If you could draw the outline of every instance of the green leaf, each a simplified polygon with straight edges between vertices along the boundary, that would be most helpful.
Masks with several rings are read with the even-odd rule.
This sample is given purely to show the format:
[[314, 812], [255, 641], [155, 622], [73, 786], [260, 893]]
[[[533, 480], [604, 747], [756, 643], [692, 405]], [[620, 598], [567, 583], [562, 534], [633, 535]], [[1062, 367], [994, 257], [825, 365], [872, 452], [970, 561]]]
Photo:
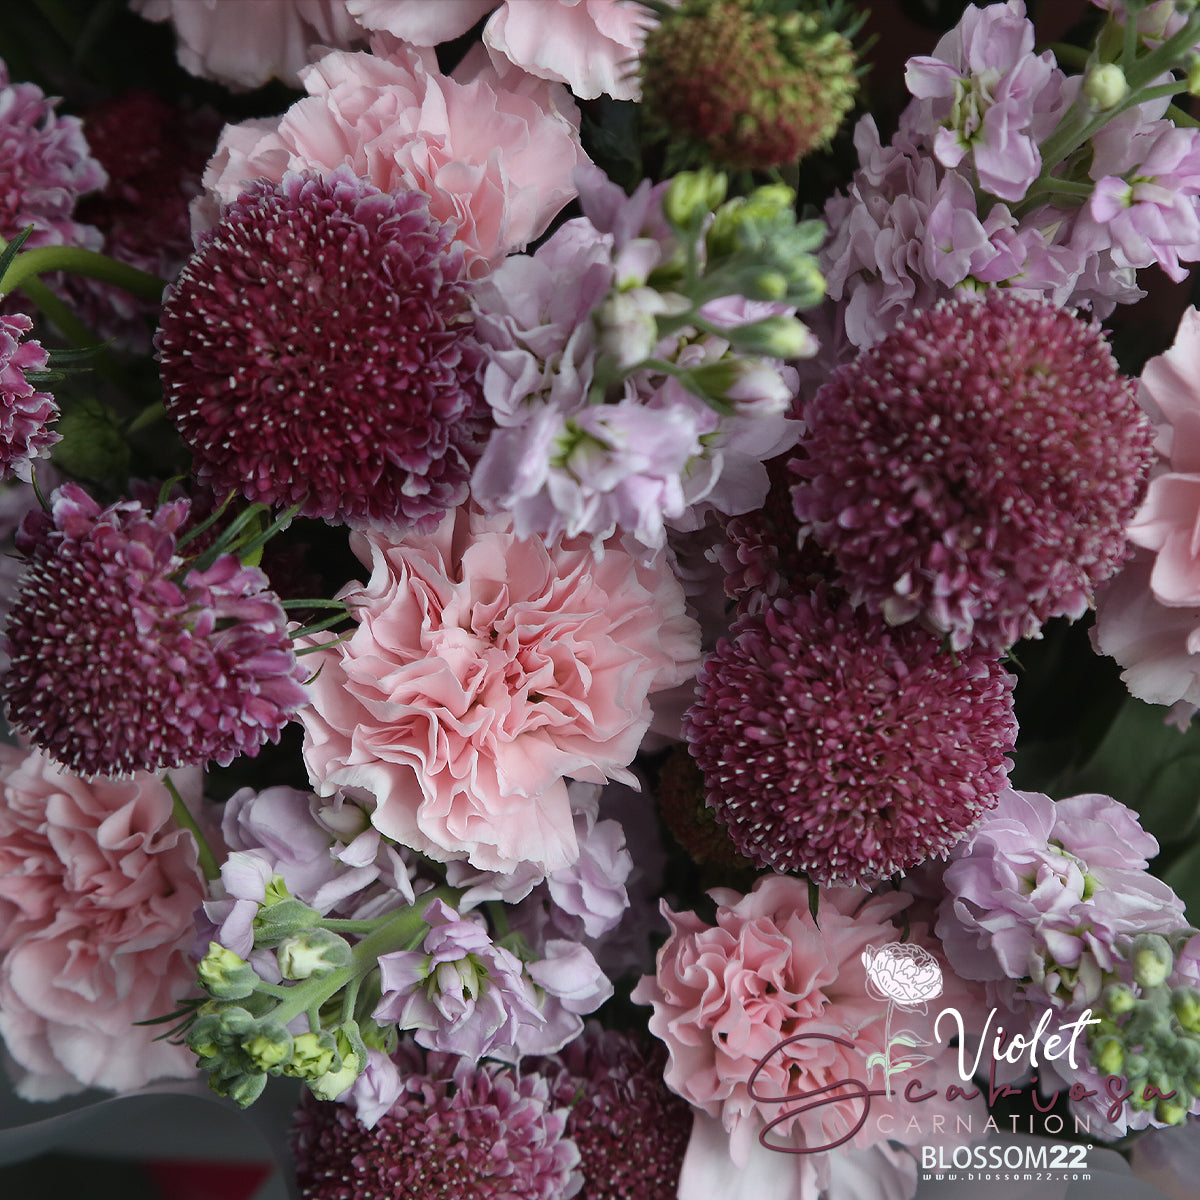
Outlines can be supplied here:
[[1165, 874], [1164, 881], [1171, 886], [1185, 903], [1189, 922], [1194, 925], [1200, 925], [1200, 842], [1192, 846], [1176, 860]]
[[1187, 839], [1200, 813], [1200, 724], [1183, 731], [1166, 723], [1167, 709], [1131, 698], [1126, 701], [1090, 760], [1062, 781], [1062, 795], [1097, 792], [1109, 795], [1138, 811], [1143, 827], [1164, 844]]
[[909, 1034], [905, 1033], [901, 1033], [892, 1037], [889, 1043], [889, 1047], [893, 1045], [901, 1045], [910, 1047], [914, 1047], [921, 1044], [916, 1038]]

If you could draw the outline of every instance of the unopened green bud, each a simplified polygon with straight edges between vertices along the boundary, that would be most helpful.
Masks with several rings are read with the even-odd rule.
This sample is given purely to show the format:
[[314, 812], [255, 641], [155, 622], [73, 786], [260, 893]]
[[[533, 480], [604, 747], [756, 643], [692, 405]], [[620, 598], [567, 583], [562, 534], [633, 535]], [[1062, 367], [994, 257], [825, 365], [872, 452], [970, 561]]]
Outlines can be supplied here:
[[332, 1069], [316, 1079], [310, 1079], [309, 1088], [318, 1099], [333, 1100], [341, 1096], [354, 1082], [366, 1067], [367, 1053], [361, 1034], [355, 1022], [348, 1021], [336, 1031], [337, 1060]]
[[290, 935], [311, 929], [322, 919], [319, 913], [299, 900], [288, 897], [262, 907], [254, 919], [255, 945], [267, 945], [275, 943]]
[[319, 1033], [307, 1032], [295, 1037], [293, 1043], [293, 1054], [286, 1073], [308, 1079], [315, 1079], [328, 1072], [333, 1063], [336, 1052], [336, 1044], [332, 1035], [325, 1031]]
[[772, 301], [781, 301], [787, 296], [789, 288], [789, 281], [783, 273], [777, 270], [766, 270], [757, 275], [750, 283], [747, 289], [747, 295], [753, 299]]
[[299, 980], [323, 976], [350, 963], [352, 955], [351, 947], [345, 939], [330, 930], [318, 928], [284, 938], [275, 951], [281, 973], [286, 979]]
[[1143, 988], [1155, 988], [1161, 986], [1170, 975], [1174, 965], [1174, 957], [1170, 947], [1165, 938], [1157, 934], [1146, 933], [1139, 935], [1133, 940], [1130, 957], [1132, 965], [1134, 981]]
[[293, 1037], [285, 1027], [275, 1022], [264, 1022], [254, 1034], [242, 1042], [241, 1048], [249, 1060], [260, 1070], [278, 1073], [282, 1066], [291, 1060], [293, 1052]]
[[1189, 1107], [1181, 1104], [1179, 1098], [1175, 1097], [1170, 1100], [1160, 1099], [1155, 1106], [1155, 1114], [1157, 1121], [1164, 1125], [1171, 1126], [1183, 1124], [1188, 1115]]
[[783, 359], [794, 359], [810, 356], [814, 348], [813, 335], [806, 325], [797, 318], [780, 315], [774, 315], [761, 320], [730, 329], [725, 333], [730, 342], [740, 350]]
[[265, 1088], [267, 1076], [261, 1073], [247, 1073], [238, 1076], [224, 1086], [220, 1093], [226, 1095], [242, 1108], [247, 1107], [259, 1098]]
[[215, 998], [225, 1000], [241, 999], [253, 993], [259, 980], [252, 967], [238, 955], [212, 940], [207, 953], [197, 966], [197, 975], [201, 987]]
[[1120, 1016], [1132, 1011], [1137, 1002], [1135, 994], [1129, 986], [1121, 982], [1115, 982], [1106, 987], [1101, 998], [1101, 1004], [1105, 1013], [1114, 1017]]
[[681, 172], [673, 178], [663, 198], [662, 211], [665, 218], [677, 231], [697, 233], [704, 218], [724, 200], [728, 184], [726, 176], [709, 168], [704, 168], [697, 171]]
[[728, 403], [728, 392], [742, 378], [743, 369], [737, 357], [724, 357], [715, 361], [698, 365], [688, 370], [688, 381], [706, 397], [721, 403]]
[[1093, 110], [1104, 111], [1117, 107], [1129, 93], [1129, 85], [1122, 68], [1115, 63], [1104, 63], [1092, 67], [1086, 74], [1083, 85], [1083, 93]]
[[1096, 1069], [1105, 1075], [1121, 1075], [1125, 1066], [1125, 1057], [1124, 1048], [1117, 1038], [1110, 1036], [1105, 1036], [1096, 1040], [1093, 1045], [1091, 1055], [1092, 1062]]
[[1171, 996], [1171, 1008], [1181, 1027], [1186, 1031], [1193, 1034], [1200, 1034], [1200, 990], [1193, 987], [1180, 987], [1173, 990]]

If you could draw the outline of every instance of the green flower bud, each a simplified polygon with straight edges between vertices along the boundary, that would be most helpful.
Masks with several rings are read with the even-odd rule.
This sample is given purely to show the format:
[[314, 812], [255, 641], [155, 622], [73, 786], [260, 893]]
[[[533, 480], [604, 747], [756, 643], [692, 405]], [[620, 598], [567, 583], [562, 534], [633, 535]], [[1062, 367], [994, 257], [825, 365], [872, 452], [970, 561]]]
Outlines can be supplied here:
[[290, 935], [314, 928], [322, 918], [318, 912], [297, 899], [288, 897], [263, 906], [254, 920], [255, 944], [261, 946], [275, 943]]
[[349, 964], [352, 956], [351, 948], [347, 940], [327, 929], [317, 928], [284, 938], [275, 951], [281, 974], [287, 979], [300, 980], [327, 975], [333, 971]]
[[1093, 1044], [1091, 1054], [1092, 1062], [1096, 1069], [1106, 1075], [1121, 1075], [1125, 1066], [1125, 1057], [1124, 1048], [1117, 1038], [1110, 1036], [1105, 1036], [1096, 1040]]
[[197, 975], [201, 987], [215, 998], [225, 1000], [242, 999], [253, 993], [260, 980], [250, 965], [238, 955], [212, 940], [207, 953], [197, 966]]
[[1170, 1100], [1160, 1099], [1155, 1106], [1155, 1115], [1157, 1120], [1164, 1125], [1181, 1125], [1186, 1120], [1190, 1105], [1186, 1106], [1180, 1103], [1178, 1097]]
[[1129, 84], [1122, 69], [1115, 63], [1103, 63], [1092, 67], [1086, 74], [1083, 85], [1083, 93], [1093, 111], [1104, 111], [1114, 108], [1122, 102], [1129, 93]]
[[1133, 941], [1130, 954], [1133, 970], [1134, 981], [1143, 988], [1155, 988], [1161, 986], [1170, 975], [1174, 965], [1174, 956], [1168, 943], [1160, 934], [1139, 934]]
[[218, 1094], [226, 1095], [241, 1107], [246, 1108], [260, 1097], [266, 1085], [267, 1075], [259, 1073], [246, 1073], [237, 1077], [222, 1089]]
[[1121, 982], [1115, 982], [1106, 987], [1102, 994], [1100, 1003], [1105, 1014], [1115, 1017], [1123, 1015], [1133, 1010], [1137, 1003], [1136, 995], [1129, 986]]
[[748, 287], [746, 294], [753, 299], [772, 301], [781, 301], [788, 295], [789, 287], [789, 281], [783, 273], [777, 270], [765, 270], [755, 277]]
[[1193, 987], [1178, 987], [1171, 992], [1171, 1008], [1182, 1029], [1193, 1034], [1200, 1034], [1200, 990]]
[[739, 350], [751, 353], [763, 354], [782, 359], [792, 359], [811, 356], [815, 346], [813, 335], [806, 325], [797, 318], [780, 315], [775, 315], [727, 330], [725, 335]]
[[333, 1068], [318, 1078], [309, 1080], [309, 1088], [318, 1099], [333, 1100], [342, 1095], [354, 1082], [366, 1067], [367, 1054], [361, 1035], [355, 1022], [351, 1021], [341, 1026], [335, 1033], [338, 1055]]
[[336, 1044], [332, 1035], [325, 1030], [319, 1033], [307, 1032], [295, 1037], [293, 1043], [293, 1055], [285, 1073], [310, 1080], [318, 1078], [330, 1070], [336, 1056]]
[[699, 232], [700, 225], [704, 218], [723, 201], [727, 190], [728, 182], [726, 175], [706, 167], [696, 171], [681, 172], [673, 178], [663, 198], [662, 211], [665, 218], [672, 227], [680, 232], [694, 234]]
[[246, 1056], [259, 1070], [276, 1073], [291, 1060], [293, 1052], [293, 1037], [285, 1027], [276, 1022], [263, 1022], [259, 1027], [257, 1032], [242, 1042], [241, 1049]]

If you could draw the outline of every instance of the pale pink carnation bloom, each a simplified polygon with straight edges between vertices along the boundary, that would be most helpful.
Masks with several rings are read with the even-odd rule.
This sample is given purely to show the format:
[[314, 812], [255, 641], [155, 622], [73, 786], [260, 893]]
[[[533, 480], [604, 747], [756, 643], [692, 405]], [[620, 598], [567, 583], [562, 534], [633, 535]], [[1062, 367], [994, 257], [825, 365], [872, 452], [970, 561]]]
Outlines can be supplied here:
[[1192, 307], [1184, 314], [1171, 349], [1147, 362], [1141, 375], [1138, 399], [1155, 423], [1160, 468], [1151, 481], [1144, 501], [1127, 530], [1128, 538], [1141, 549], [1100, 596], [1093, 642], [1099, 651], [1116, 659], [1124, 669], [1122, 675], [1132, 695], [1152, 703], [1183, 706], [1179, 715], [1186, 720], [1200, 705], [1200, 311]]
[[194, 987], [194, 968], [188, 954], [194, 937], [193, 915], [204, 895], [194, 839], [172, 820], [172, 799], [158, 778], [140, 773], [125, 781], [86, 781], [61, 769], [43, 754], [0, 746], [0, 1031], [15, 1064], [17, 1094], [28, 1100], [48, 1100], [91, 1087], [127, 1092], [157, 1078], [191, 1076], [194, 1060], [186, 1048], [155, 1040], [162, 1029], [134, 1023], [170, 1013]]
[[429, 195], [432, 216], [455, 226], [473, 276], [482, 274], [541, 234], [559, 210], [577, 194], [571, 177], [575, 167], [587, 161], [578, 138], [578, 113], [564, 89], [510, 85], [488, 69], [466, 83], [440, 75], [430, 54], [397, 44], [390, 47], [392, 57], [334, 51], [301, 73], [307, 95], [280, 117], [227, 126], [203, 178], [208, 193], [194, 207], [193, 224], [202, 229], [214, 224], [220, 204], [231, 202], [256, 178], [279, 182], [287, 170], [330, 172], [344, 164], [384, 192], [411, 188]]
[[[911, 1115], [901, 1096], [908, 1081], [902, 1073], [892, 1082], [893, 1096], [872, 1105], [872, 1118], [839, 1151], [825, 1153], [822, 1148], [853, 1132], [862, 1103], [816, 1105], [771, 1128], [771, 1143], [809, 1152], [777, 1155], [791, 1163], [792, 1179], [780, 1167], [771, 1173], [759, 1152], [759, 1133], [787, 1110], [775, 1098], [826, 1087], [847, 1079], [870, 1080], [867, 1057], [883, 1050], [888, 1034], [881, 1003], [869, 995], [862, 951], [898, 935], [891, 919], [910, 902], [901, 892], [869, 897], [861, 889], [821, 888], [817, 924], [810, 915], [808, 883], [792, 876], [762, 876], [747, 896], [720, 888], [709, 893], [717, 904], [716, 927], [691, 912], [675, 913], [663, 905], [672, 933], [658, 955], [656, 977], [644, 977], [632, 994], [634, 1002], [653, 1006], [649, 1030], [666, 1043], [670, 1057], [664, 1076], [669, 1087], [700, 1109], [681, 1184], [681, 1198], [706, 1195], [696, 1184], [697, 1161], [715, 1168], [724, 1160], [778, 1186], [760, 1193], [797, 1200], [814, 1200], [849, 1151], [868, 1151], [889, 1139], [906, 1141], [903, 1115], [886, 1136], [873, 1117], [890, 1110]], [[905, 1013], [905, 1026], [931, 1042], [932, 1014]], [[945, 1055], [920, 1069], [927, 1086], [939, 1090], [938, 1073], [952, 1074]], [[802, 1033], [811, 1039], [781, 1047], [783, 1041]], [[760, 1063], [765, 1063], [755, 1080], [753, 1097], [749, 1081]]]
[[496, 9], [483, 30], [484, 43], [500, 65], [508, 62], [536, 77], [566, 84], [576, 95], [589, 100], [605, 93], [619, 100], [639, 99], [636, 64], [647, 31], [655, 22], [648, 9], [630, 0], [508, 0], [497, 5], [496, 0], [457, 0], [431, 4], [429, 0], [345, 0], [350, 11], [367, 29], [382, 30], [411, 43], [429, 47], [462, 35], [489, 11]]
[[648, 696], [686, 680], [698, 667], [699, 629], [684, 609], [683, 593], [662, 556], [645, 566], [614, 542], [596, 553], [582, 540], [519, 540], [506, 516], [487, 517], [465, 507], [450, 514], [432, 534], [393, 542], [383, 531], [353, 535], [351, 545], [372, 574], [367, 586], [352, 584], [341, 591], [359, 625], [351, 639], [311, 660], [321, 671], [310, 687], [311, 705], [299, 714], [306, 730], [304, 756], [315, 788], [325, 796], [340, 788], [375, 800], [372, 822], [384, 835], [442, 861], [466, 857], [476, 868], [511, 871], [530, 861], [548, 873], [573, 862], [579, 853], [565, 777], [602, 784], [608, 778], [634, 783], [628, 769], [653, 718]]
[[152, 21], [170, 20], [176, 33], [178, 62], [190, 74], [218, 81], [236, 89], [255, 88], [276, 77], [293, 86], [298, 86], [299, 71], [309, 63], [312, 48], [348, 47], [366, 42], [366, 34], [347, 11], [346, 0], [131, 0], [134, 11]]

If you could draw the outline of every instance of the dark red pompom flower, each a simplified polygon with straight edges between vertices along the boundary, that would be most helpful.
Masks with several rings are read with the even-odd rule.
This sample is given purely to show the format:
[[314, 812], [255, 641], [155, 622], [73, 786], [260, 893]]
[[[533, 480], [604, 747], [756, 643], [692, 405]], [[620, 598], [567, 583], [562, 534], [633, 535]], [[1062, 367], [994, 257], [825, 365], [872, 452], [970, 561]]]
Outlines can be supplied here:
[[1013, 680], [993, 654], [943, 651], [939, 637], [913, 624], [895, 627], [847, 603], [835, 604], [820, 590], [795, 600], [779, 599], [761, 613], [741, 617], [706, 662], [698, 679], [697, 699], [685, 718], [685, 734], [705, 778], [708, 802], [740, 851], [762, 868], [803, 872], [822, 884], [870, 883], [906, 870], [953, 847], [995, 803], [1007, 781], [1007, 753], [1014, 747], [1017, 728], [1012, 706]]
[[427, 198], [419, 192], [383, 193], [342, 167], [327, 178], [288, 172], [280, 184], [256, 183], [227, 207], [167, 295], [156, 343], [168, 413], [195, 456], [197, 477], [220, 495], [232, 489], [252, 500], [285, 507], [302, 502], [302, 514], [336, 522], [432, 527], [443, 512], [465, 500], [470, 472], [483, 440], [482, 402], [462, 251], [449, 230], [430, 215]]

